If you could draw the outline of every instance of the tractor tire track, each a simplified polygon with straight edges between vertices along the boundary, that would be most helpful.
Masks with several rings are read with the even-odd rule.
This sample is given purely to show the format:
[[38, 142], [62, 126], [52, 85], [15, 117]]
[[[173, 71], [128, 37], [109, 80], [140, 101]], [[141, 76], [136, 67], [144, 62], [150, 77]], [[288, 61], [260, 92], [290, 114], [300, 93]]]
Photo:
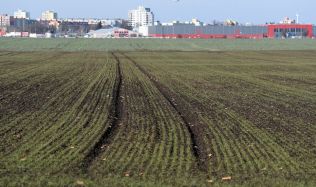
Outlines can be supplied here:
[[114, 54], [116, 53], [111, 53], [117, 63], [117, 72], [115, 85], [112, 94], [112, 99], [108, 117], [109, 125], [100, 138], [84, 158], [82, 168], [84, 173], [87, 173], [89, 169], [92, 165], [93, 161], [97, 159], [104, 150], [104, 145], [106, 145], [110, 143], [111, 142], [111, 138], [114, 137], [114, 136], [121, 121], [123, 108], [122, 103], [121, 95], [122, 87], [122, 77], [121, 64], [119, 58]]
[[189, 111], [187, 105], [185, 101], [175, 94], [166, 86], [161, 83], [152, 75], [148, 72], [142, 67], [134, 60], [130, 57], [123, 53], [121, 53], [124, 57], [135, 65], [153, 84], [161, 94], [176, 112], [179, 116], [183, 123], [186, 127], [190, 135], [191, 141], [192, 150], [193, 154], [197, 161], [198, 168], [200, 171], [207, 172], [209, 171], [209, 159], [208, 155], [205, 151], [207, 145], [203, 139], [204, 138], [202, 135], [205, 130], [205, 125], [198, 121], [198, 114], [194, 112]]

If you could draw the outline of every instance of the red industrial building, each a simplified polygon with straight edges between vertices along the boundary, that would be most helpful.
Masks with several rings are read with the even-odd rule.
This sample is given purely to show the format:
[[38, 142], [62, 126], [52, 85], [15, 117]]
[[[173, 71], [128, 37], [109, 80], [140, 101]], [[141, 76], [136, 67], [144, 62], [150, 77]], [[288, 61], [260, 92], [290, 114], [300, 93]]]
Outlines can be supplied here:
[[311, 38], [315, 37], [316, 33], [316, 27], [311, 24], [271, 24], [265, 25], [247, 26], [237, 25], [233, 26], [223, 25], [214, 25], [198, 26], [191, 24], [176, 23], [172, 25], [162, 25], [152, 26], [148, 27], [148, 37], [165, 38], [201, 38], [205, 39], [218, 38], [239, 38], [250, 39], [273, 38]]
[[268, 25], [268, 31], [267, 35], [269, 38], [273, 38], [286, 37], [284, 38], [299, 36], [310, 38], [312, 38], [316, 33], [313, 33], [313, 25], [311, 24], [275, 24], [273, 25]]

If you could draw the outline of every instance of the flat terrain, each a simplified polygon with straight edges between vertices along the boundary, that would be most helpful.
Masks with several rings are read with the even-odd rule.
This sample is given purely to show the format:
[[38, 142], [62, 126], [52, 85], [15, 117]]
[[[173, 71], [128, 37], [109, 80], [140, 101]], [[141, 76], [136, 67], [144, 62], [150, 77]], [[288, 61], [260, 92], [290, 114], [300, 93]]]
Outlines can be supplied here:
[[[0, 186], [62, 186], [177, 186], [248, 185], [259, 186], [315, 186], [316, 180], [316, 54], [313, 50], [271, 51], [192, 51], [188, 52], [174, 51], [84, 51], [52, 50], [32, 51], [35, 46], [19, 51], [1, 45], [0, 49], [6, 48], [0, 55]], [[8, 41], [0, 39], [1, 43]]]
[[302, 39], [290, 40], [264, 39], [260, 40], [246, 39], [213, 39], [209, 40], [203, 39], [76, 39], [72, 38], [46, 39], [16, 38], [18, 39], [10, 38], [0, 38], [0, 51], [74, 51], [136, 51], [210, 51], [218, 51], [255, 50], [259, 51], [264, 50], [316, 50], [316, 39]]

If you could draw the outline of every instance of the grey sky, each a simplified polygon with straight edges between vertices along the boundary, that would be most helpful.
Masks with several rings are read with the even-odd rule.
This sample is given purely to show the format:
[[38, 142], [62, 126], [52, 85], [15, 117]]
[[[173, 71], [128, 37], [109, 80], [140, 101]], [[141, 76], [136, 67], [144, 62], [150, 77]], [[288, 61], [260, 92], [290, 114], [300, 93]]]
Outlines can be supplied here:
[[268, 21], [280, 21], [283, 17], [287, 16], [294, 18], [297, 11], [300, 15], [301, 22], [310, 23], [316, 23], [316, 0], [302, 0], [298, 1], [284, 0], [267, 0], [263, 1], [253, 0], [180, 0], [180, 2], [176, 2], [173, 0], [127, 0], [123, 1], [105, 0], [89, 0], [85, 1], [77, 0], [2, 0], [0, 8], [0, 13], [6, 13], [13, 14], [13, 11], [19, 8], [27, 10], [31, 12], [31, 18], [38, 18], [43, 10], [52, 10], [57, 11], [60, 17], [66, 18], [75, 17], [110, 18], [127, 18], [127, 10], [135, 8], [139, 5], [143, 5], [151, 8], [154, 12], [157, 20], [165, 22], [175, 20], [189, 20], [192, 18], [198, 18], [205, 22], [212, 22], [212, 20], [224, 20], [228, 18], [237, 20], [243, 23], [248, 22], [262, 24]]

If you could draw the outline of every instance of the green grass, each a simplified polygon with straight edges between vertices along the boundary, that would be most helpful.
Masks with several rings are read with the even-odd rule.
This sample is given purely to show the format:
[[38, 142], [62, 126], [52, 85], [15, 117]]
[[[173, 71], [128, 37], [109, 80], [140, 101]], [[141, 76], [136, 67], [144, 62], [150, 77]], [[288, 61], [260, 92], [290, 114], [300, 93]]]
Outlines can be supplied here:
[[[113, 54], [108, 52], [92, 51], [71, 52], [64, 48], [60, 51], [0, 51], [0, 186], [78, 186], [82, 185], [89, 186], [291, 186], [315, 186], [316, 164], [316, 58], [315, 51], [305, 50], [283, 51], [198, 51], [194, 52], [158, 51], [117, 51]], [[113, 121], [117, 123], [100, 149], [100, 153], [94, 155], [93, 159], [87, 166], [87, 157], [102, 138], [104, 133], [114, 125]], [[113, 108], [120, 108], [120, 115], [113, 117]], [[193, 142], [199, 149], [198, 155], [194, 153]], [[231, 176], [233, 180], [221, 181], [224, 176]], [[118, 72], [120, 72], [122, 83], [118, 84]], [[10, 39], [1, 39], [0, 42], [6, 42]], [[116, 99], [117, 88], [121, 89]], [[29, 40], [16, 40], [22, 43]], [[241, 40], [237, 42], [254, 42]]]
[[91, 51], [111, 51], [115, 50], [124, 51], [131, 51], [138, 50], [143, 51], [152, 50], [167, 51], [171, 50], [192, 51], [215, 51], [238, 50], [316, 50], [316, 40], [309, 39], [295, 40], [275, 40], [265, 39], [261, 40], [243, 39], [213, 39], [209, 40], [201, 39], [32, 39], [28, 38], [22, 39], [0, 38], [0, 50], [13, 51]]

